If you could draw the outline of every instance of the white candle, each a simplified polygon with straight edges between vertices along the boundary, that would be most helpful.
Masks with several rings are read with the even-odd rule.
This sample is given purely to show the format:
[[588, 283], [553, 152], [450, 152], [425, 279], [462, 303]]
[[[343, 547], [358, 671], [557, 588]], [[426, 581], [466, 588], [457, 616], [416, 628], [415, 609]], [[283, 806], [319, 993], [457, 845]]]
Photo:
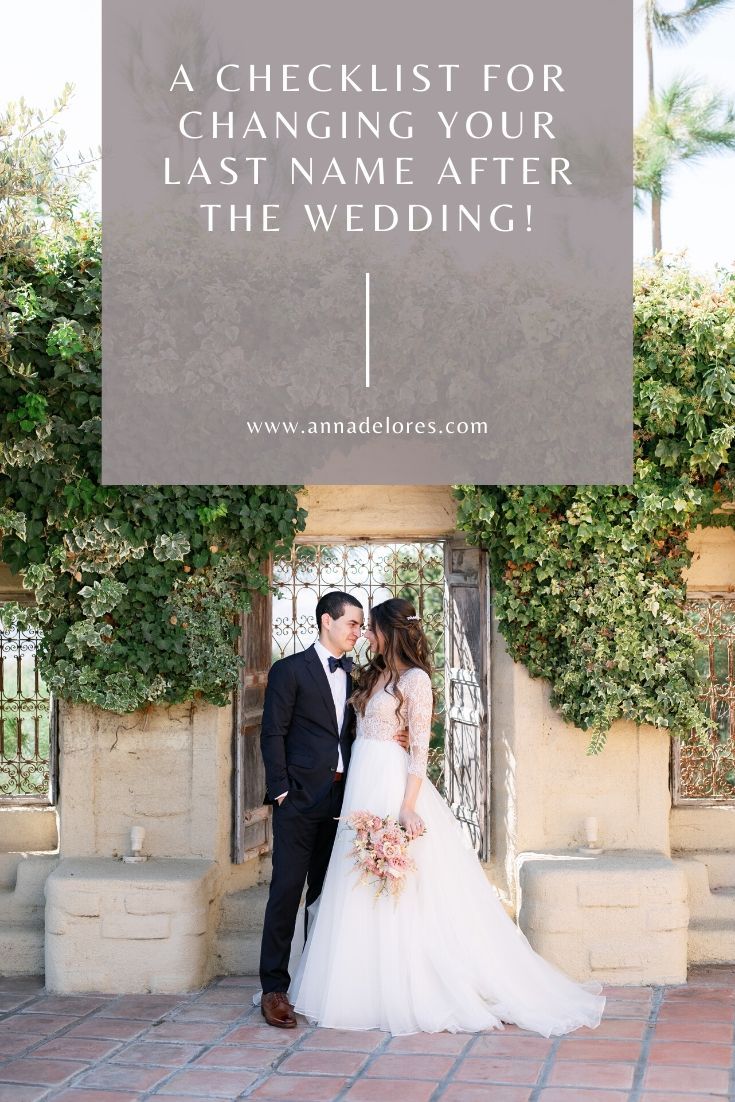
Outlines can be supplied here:
[[584, 824], [584, 828], [587, 845], [593, 848], [597, 845], [598, 837], [598, 822], [597, 818], [593, 816], [585, 817]]

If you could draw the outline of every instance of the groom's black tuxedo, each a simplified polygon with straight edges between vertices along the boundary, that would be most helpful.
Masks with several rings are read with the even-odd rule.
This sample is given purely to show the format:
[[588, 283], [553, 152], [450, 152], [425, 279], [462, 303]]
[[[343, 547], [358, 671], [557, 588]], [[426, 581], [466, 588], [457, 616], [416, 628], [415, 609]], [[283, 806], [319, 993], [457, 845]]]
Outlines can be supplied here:
[[[266, 803], [273, 803], [273, 870], [264, 924], [259, 975], [264, 993], [288, 990], [290, 982], [288, 964], [299, 905], [305, 883], [307, 908], [318, 898], [323, 884], [340, 815], [344, 782], [336, 773], [341, 749], [343, 774], [347, 771], [356, 722], [352, 705], [346, 704], [339, 730], [334, 699], [321, 658], [314, 647], [276, 662], [269, 673], [261, 730], [261, 746], [266, 774]], [[341, 668], [337, 673], [346, 679], [346, 697], [352, 692], [351, 677]], [[279, 805], [276, 798], [287, 791], [286, 799]]]
[[[286, 657], [273, 665], [268, 679], [261, 730], [261, 749], [265, 766], [267, 791], [264, 803], [271, 803], [281, 794], [288, 791], [287, 801], [303, 812], [317, 805], [330, 790], [338, 762], [338, 745], [342, 752], [343, 772], [347, 770], [354, 733], [355, 719], [353, 706], [346, 704], [343, 722], [338, 732], [334, 702], [324, 669], [315, 648], [311, 646], [306, 651]], [[351, 677], [345, 673], [348, 698], [352, 690]]]

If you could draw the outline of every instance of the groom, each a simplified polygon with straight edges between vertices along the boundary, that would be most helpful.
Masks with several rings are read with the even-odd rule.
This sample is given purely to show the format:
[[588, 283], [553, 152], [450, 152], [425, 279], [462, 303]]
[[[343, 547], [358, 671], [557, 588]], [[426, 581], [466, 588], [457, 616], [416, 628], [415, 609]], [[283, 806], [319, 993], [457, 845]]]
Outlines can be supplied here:
[[[261, 748], [265, 767], [267, 792], [265, 802], [273, 804], [273, 870], [263, 932], [260, 963], [261, 1011], [269, 1025], [295, 1029], [297, 1022], [287, 996], [290, 980], [288, 964], [299, 905], [305, 883], [307, 908], [319, 897], [336, 833], [355, 728], [354, 709], [347, 702], [353, 688], [351, 674], [353, 660], [344, 656], [356, 646], [363, 626], [363, 607], [355, 597], [343, 592], [330, 592], [321, 597], [315, 609], [319, 638], [309, 649], [286, 657], [272, 665], [267, 684], [261, 730]], [[405, 748], [408, 737], [402, 732], [398, 739]]]

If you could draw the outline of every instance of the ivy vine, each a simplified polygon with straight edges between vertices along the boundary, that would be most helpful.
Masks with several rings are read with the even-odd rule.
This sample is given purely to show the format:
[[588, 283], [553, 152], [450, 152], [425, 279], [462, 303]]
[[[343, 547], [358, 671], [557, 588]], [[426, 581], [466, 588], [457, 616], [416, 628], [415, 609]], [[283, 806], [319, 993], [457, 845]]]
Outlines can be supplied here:
[[119, 712], [129, 712], [153, 702], [180, 702], [196, 696], [215, 704], [225, 704], [238, 676], [237, 613], [248, 610], [252, 592], [266, 592], [270, 583], [261, 566], [278, 543], [288, 546], [306, 518], [298, 507], [294, 486], [104, 486], [100, 485], [101, 393], [100, 346], [100, 239], [96, 225], [80, 225], [72, 236], [47, 240], [32, 260], [20, 255], [7, 259], [0, 275], [0, 559], [24, 577], [24, 586], [35, 592], [35, 604], [3, 607], [4, 625], [40, 629], [39, 667], [51, 691], [61, 698]]
[[612, 722], [621, 719], [666, 729], [676, 736], [708, 738], [709, 723], [698, 700], [702, 689], [694, 665], [695, 638], [685, 611], [684, 568], [691, 562], [686, 538], [696, 524], [733, 526], [735, 517], [727, 508], [735, 499], [735, 276], [713, 283], [678, 265], [638, 271], [635, 281], [634, 332], [634, 483], [630, 486], [457, 486], [459, 528], [489, 552], [496, 616], [513, 658], [550, 683], [553, 704], [568, 722], [591, 733], [590, 752], [600, 751]]
[[[268, 589], [261, 565], [276, 544], [288, 544], [305, 523], [292, 487], [106, 487], [100, 485], [100, 262], [98, 229], [81, 225], [74, 237], [48, 242], [33, 262], [17, 256], [0, 271], [0, 555], [36, 594], [35, 606], [5, 606], [4, 622], [41, 629], [40, 668], [52, 691], [63, 698], [125, 713], [152, 702], [177, 702], [196, 696], [223, 705], [237, 678], [236, 613], [249, 607], [250, 593]], [[457, 486], [459, 527], [489, 551], [497, 617], [513, 657], [551, 684], [553, 703], [568, 722], [592, 733], [591, 750], [600, 750], [610, 725], [619, 718], [704, 737], [707, 729], [694, 667], [694, 637], [684, 611], [687, 536], [696, 523], [733, 525], [734, 515], [721, 509], [735, 498], [735, 281], [729, 277], [716, 285], [678, 267], [638, 272], [635, 291], [635, 479], [632, 487]]]

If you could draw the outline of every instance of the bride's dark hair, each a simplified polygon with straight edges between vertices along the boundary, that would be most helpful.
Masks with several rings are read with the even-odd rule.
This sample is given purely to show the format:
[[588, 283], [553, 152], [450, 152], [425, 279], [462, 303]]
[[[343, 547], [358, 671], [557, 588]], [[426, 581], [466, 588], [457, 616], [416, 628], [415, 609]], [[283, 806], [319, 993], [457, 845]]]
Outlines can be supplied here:
[[367, 665], [356, 671], [357, 688], [350, 699], [359, 715], [364, 715], [366, 705], [381, 675], [387, 671], [389, 676], [384, 691], [394, 696], [397, 702], [395, 714], [399, 714], [403, 701], [398, 685], [399, 670], [398, 665], [421, 668], [431, 677], [430, 655], [428, 643], [420, 621], [411, 602], [397, 596], [372, 607], [369, 612], [370, 627], [382, 635], [384, 650], [383, 654], [373, 656]]

